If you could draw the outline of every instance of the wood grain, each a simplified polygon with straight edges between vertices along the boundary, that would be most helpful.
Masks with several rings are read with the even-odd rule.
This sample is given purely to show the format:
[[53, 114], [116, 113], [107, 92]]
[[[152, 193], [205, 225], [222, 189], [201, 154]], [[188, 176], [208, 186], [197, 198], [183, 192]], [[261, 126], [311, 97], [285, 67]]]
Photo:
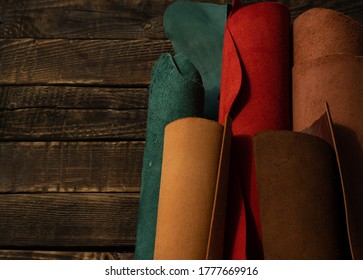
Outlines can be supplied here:
[[44, 192], [136, 192], [140, 190], [144, 142], [0, 142], [0, 193], [21, 193]]
[[[36, 38], [92, 38], [96, 39], [124, 38], [128, 39], [143, 38], [165, 38], [165, 34], [163, 28], [163, 15], [165, 10], [172, 0], [126, 0], [122, 1], [102, 0], [95, 0], [91, 1], [83, 0], [68, 0], [68, 1], [56, 0], [48, 1], [26, 0], [20, 1], [4, 1], [3, 7], [0, 10], [0, 37], [17, 38], [35, 37]], [[203, 2], [211, 2], [223, 4], [226, 0], [204, 0]]]
[[163, 52], [172, 52], [171, 43], [167, 40], [98, 40], [56, 39], [52, 40], [44, 39], [0, 39], [0, 84], [15, 84], [19, 85], [26, 84], [51, 85], [59, 84], [64, 85], [120, 85], [124, 86], [131, 85], [144, 86], [150, 84], [151, 70], [152, 66]]
[[[33, 0], [14, 1], [4, 0], [0, 12], [0, 37], [9, 38], [82, 38], [105, 39], [132, 39], [149, 38], [160, 39], [165, 38], [162, 21], [164, 12], [172, 0], [145, 0], [141, 1], [135, 0], [114, 1], [110, 0], [70, 0], [66, 1], [60, 0], [45, 1]], [[325, 1], [303, 0], [280, 0], [279, 2], [286, 4], [290, 7], [293, 19], [311, 7], [322, 7], [335, 9], [348, 15], [363, 23], [363, 4], [361, 0], [329, 0]], [[202, 2], [212, 2], [223, 5], [224, 0], [207, 0]], [[257, 2], [252, 0], [241, 0], [246, 3]]]
[[16, 246], [20, 247], [29, 246], [55, 246], [84, 247], [100, 247], [105, 246], [112, 247], [133, 246], [135, 241], [137, 212], [138, 206], [138, 194], [103, 194], [0, 194], [0, 246], [5, 247]]
[[0, 250], [0, 260], [129, 260], [133, 259], [133, 253], [129, 252], [125, 253], [121, 252], [84, 252], [62, 251], [42, 251], [20, 250]]
[[37, 0], [9, 1], [4, 0], [0, 12], [0, 36], [12, 38], [18, 37], [55, 38], [126, 38], [130, 39], [137, 38], [164, 38], [162, 19], [163, 14], [166, 8], [172, 1], [170, 0], [126, 0], [122, 1], [102, 0], [95, 0], [91, 1], [83, 0], [70, 0], [66, 1], [60, 0], [41, 1]]
[[0, 89], [0, 109], [12, 110], [30, 108], [51, 108], [74, 109], [116, 109], [120, 110], [131, 109], [143, 109], [147, 108], [148, 102], [148, 88], [117, 88], [95, 87], [39, 86], [2, 86]]
[[122, 140], [129, 139], [139, 139], [143, 140], [145, 136], [147, 112], [146, 109], [114, 110], [115, 109], [100, 109], [96, 110], [90, 109], [26, 109], [6, 110], [0, 111], [0, 140], [69, 140], [114, 139]]

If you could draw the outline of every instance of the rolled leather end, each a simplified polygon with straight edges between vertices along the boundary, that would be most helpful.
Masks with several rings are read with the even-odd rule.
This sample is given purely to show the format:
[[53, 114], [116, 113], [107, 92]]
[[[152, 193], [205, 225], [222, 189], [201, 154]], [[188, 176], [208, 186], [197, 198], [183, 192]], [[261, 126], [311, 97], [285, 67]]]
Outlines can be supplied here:
[[218, 112], [220, 85], [221, 67], [224, 29], [226, 21], [227, 11], [227, 5], [217, 5], [209, 3], [200, 3], [189, 1], [175, 1], [168, 6], [164, 16], [164, 29], [167, 36], [171, 42], [175, 53], [181, 53], [187, 56], [197, 68], [201, 75], [205, 92], [204, 113], [204, 117], [215, 120], [218, 116]]
[[349, 17], [336, 11], [320, 8], [314, 8], [300, 15], [293, 23], [294, 60], [294, 65], [300, 64], [326, 55], [344, 53], [355, 55], [363, 55], [363, 26]]
[[259, 195], [264, 255], [266, 259], [311, 259], [315, 260], [322, 259], [345, 259], [350, 258], [349, 245], [346, 228], [343, 196], [337, 166], [334, 150], [327, 142], [315, 136], [287, 131], [266, 131], [253, 136], [257, 181], [259, 189]]
[[226, 192], [227, 194], [230, 135], [230, 124], [224, 127], [213, 121], [197, 118], [185, 118], [170, 123], [165, 130], [165, 136], [161, 183], [155, 244], [154, 259], [221, 259], [223, 255], [223, 244]]

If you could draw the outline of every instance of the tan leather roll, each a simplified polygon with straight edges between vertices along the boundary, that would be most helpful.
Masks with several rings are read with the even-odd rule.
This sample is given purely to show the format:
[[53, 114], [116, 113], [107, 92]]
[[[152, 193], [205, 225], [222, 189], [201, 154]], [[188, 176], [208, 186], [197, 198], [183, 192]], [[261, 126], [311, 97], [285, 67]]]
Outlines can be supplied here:
[[314, 8], [300, 15], [293, 23], [294, 61], [294, 65], [302, 63], [330, 54], [348, 53], [354, 55], [363, 55], [363, 27], [359, 23], [339, 12], [327, 9], [319, 8]]
[[345, 259], [350, 257], [349, 246], [347, 238], [343, 197], [333, 148], [325, 141], [317, 137], [306, 134], [287, 131], [268, 131], [257, 134], [253, 137], [256, 168], [261, 214], [262, 233], [264, 248], [264, 255], [266, 259]]
[[229, 151], [231, 132], [230, 121], [226, 122], [225, 128], [216, 122], [198, 118], [185, 118], [170, 123], [165, 130], [164, 147], [161, 182], [155, 245], [154, 259], [222, 259], [226, 195], [228, 180]]

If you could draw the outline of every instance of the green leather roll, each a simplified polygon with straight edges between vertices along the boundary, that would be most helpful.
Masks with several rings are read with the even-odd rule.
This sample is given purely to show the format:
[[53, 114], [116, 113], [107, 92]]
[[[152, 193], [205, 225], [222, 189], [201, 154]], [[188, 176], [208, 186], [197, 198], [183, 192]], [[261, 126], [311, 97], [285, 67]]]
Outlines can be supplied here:
[[205, 105], [204, 116], [210, 119], [217, 120], [218, 116], [219, 99], [222, 57], [223, 39], [227, 13], [227, 5], [219, 5], [207, 3], [199, 3], [187, 1], [176, 1], [167, 8], [164, 17], [164, 29], [173, 46], [175, 53], [181, 53], [187, 56], [195, 65], [201, 74], [205, 91]]
[[155, 64], [153, 68], [149, 97], [146, 137], [146, 142], [143, 163], [141, 188], [136, 241], [135, 259], [153, 259], [156, 229], [157, 213], [159, 195], [161, 171], [164, 140], [164, 129], [167, 124], [178, 119], [188, 117], [199, 117], [203, 116], [204, 92], [200, 75], [197, 69], [191, 61], [182, 54], [178, 54], [173, 57], [169, 54], [163, 54]]

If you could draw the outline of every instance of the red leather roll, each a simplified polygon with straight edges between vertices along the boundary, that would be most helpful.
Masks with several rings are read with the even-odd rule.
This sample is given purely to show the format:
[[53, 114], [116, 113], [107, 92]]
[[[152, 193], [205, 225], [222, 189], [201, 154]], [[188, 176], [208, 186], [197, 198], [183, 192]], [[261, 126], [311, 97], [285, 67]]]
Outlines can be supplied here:
[[219, 122], [224, 123], [225, 115], [229, 113], [233, 120], [232, 125], [232, 141], [229, 195], [227, 213], [225, 248], [225, 259], [259, 259], [263, 258], [258, 196], [254, 166], [252, 143], [252, 135], [263, 130], [271, 130], [290, 129], [291, 119], [290, 98], [290, 12], [286, 6], [278, 3], [266, 2], [242, 7], [238, 7], [235, 3], [226, 25], [223, 51]]

